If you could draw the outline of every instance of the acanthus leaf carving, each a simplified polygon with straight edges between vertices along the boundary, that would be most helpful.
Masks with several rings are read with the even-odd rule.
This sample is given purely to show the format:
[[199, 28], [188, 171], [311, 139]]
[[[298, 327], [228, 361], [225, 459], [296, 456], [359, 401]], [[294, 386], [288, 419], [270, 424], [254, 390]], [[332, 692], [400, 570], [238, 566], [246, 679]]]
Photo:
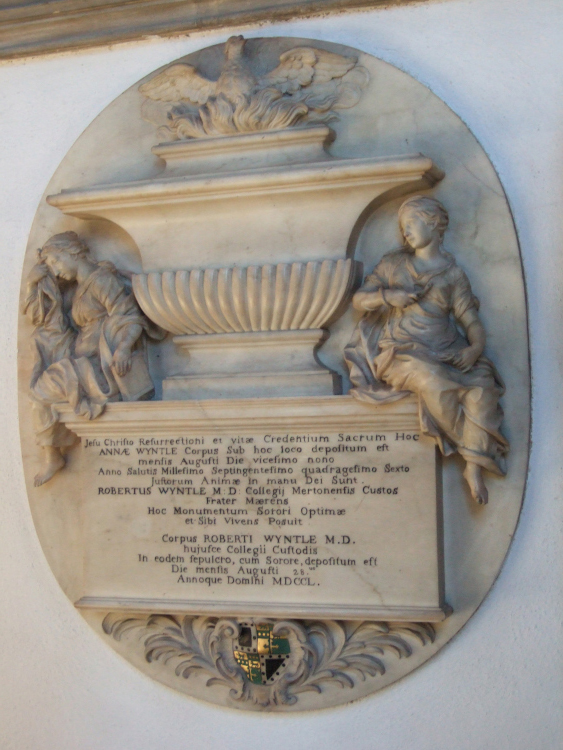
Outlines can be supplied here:
[[[330, 686], [353, 688], [357, 682], [385, 674], [390, 654], [400, 658], [409, 658], [417, 648], [435, 642], [436, 630], [430, 623], [392, 623], [365, 621], [308, 621], [259, 619], [250, 622], [235, 618], [152, 615], [125, 617], [117, 613], [109, 613], [101, 624], [105, 633], [120, 641], [135, 632], [143, 644], [145, 660], [149, 663], [160, 662], [173, 668], [175, 675], [188, 680], [196, 671], [207, 676], [206, 686], [218, 685], [228, 688], [230, 698], [236, 702], [249, 703], [261, 708], [297, 704], [300, 694], [307, 692], [321, 693]], [[257, 685], [254, 676], [237, 661], [243, 628], [249, 625], [271, 633], [271, 640], [285, 640], [288, 644], [288, 654], [283, 666], [270, 678]]]

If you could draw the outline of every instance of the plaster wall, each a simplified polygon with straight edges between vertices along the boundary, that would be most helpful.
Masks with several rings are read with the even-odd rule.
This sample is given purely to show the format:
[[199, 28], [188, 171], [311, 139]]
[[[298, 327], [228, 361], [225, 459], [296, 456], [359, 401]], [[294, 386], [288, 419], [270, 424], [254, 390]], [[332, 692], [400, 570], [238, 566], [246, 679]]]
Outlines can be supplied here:
[[533, 382], [533, 444], [527, 490], [519, 527], [501, 575], [484, 604], [460, 634], [430, 662], [401, 682], [356, 704], [319, 713], [268, 716], [222, 710], [190, 699], [144, 677], [97, 638], [61, 592], [42, 554], [27, 505], [20, 457], [16, 400], [16, 343], [17, 302], [23, 256], [31, 223], [45, 185], [76, 137], [111, 100], [151, 70], [191, 51], [223, 40], [232, 31], [164, 40], [155, 39], [107, 48], [0, 64], [0, 313], [1, 317], [0, 400], [0, 572], [0, 748], [76, 750], [239, 749], [257, 746], [303, 750], [310, 747], [397, 750], [452, 748], [456, 750], [551, 750], [560, 746], [562, 729], [561, 586], [561, 521], [563, 500], [562, 419], [563, 190], [563, 99], [561, 92], [563, 9], [560, 0], [438, 0], [425, 3], [241, 29], [247, 36], [284, 35], [324, 39], [356, 47], [396, 65], [431, 88], [467, 123], [488, 153], [504, 185], [520, 238], [529, 305]]

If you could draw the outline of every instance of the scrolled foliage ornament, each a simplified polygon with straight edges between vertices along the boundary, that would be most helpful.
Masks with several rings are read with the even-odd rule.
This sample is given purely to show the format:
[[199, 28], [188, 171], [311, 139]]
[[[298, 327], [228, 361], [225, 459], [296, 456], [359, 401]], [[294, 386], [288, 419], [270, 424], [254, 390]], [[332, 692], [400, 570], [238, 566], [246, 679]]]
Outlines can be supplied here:
[[[321, 693], [330, 685], [352, 689], [358, 681], [385, 674], [388, 657], [406, 658], [435, 639], [435, 627], [428, 623], [399, 623], [338, 621], [254, 620], [228, 618], [156, 615], [125, 617], [109, 613], [102, 622], [103, 631], [117, 641], [136, 633], [142, 644], [147, 663], [164, 662], [179, 678], [188, 679], [196, 672], [206, 674], [208, 687], [218, 685], [228, 689], [230, 699], [236, 703], [249, 703], [260, 709], [297, 704], [300, 694], [307, 692]], [[249, 669], [242, 665], [239, 656], [242, 631], [251, 628], [259, 634], [271, 634], [268, 640], [285, 641], [290, 648], [281, 647], [287, 654], [284, 665], [265, 683], [253, 679]]]

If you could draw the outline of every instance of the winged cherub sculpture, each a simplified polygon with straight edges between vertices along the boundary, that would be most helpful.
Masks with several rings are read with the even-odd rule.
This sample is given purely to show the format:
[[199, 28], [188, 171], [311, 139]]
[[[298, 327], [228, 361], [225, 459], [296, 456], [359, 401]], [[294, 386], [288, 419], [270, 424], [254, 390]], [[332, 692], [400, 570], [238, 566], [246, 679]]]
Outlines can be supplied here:
[[286, 128], [306, 121], [325, 122], [335, 117], [331, 110], [349, 108], [357, 103], [369, 79], [367, 69], [357, 65], [357, 59], [310, 47], [297, 47], [282, 54], [276, 67], [265, 75], [258, 76], [254, 74], [244, 52], [246, 41], [242, 36], [233, 36], [226, 42], [224, 51], [225, 59], [218, 80], [212, 81], [200, 74], [195, 67], [186, 63], [174, 64], [140, 86], [139, 90], [147, 99], [143, 106], [143, 117], [161, 128], [159, 134], [167, 140], [175, 140], [253, 132]]

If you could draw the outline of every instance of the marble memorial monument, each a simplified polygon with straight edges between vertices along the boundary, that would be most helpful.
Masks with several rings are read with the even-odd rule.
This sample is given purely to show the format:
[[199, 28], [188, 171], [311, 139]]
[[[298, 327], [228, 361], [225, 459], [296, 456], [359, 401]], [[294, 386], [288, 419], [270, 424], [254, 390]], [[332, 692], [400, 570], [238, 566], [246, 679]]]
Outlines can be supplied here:
[[72, 148], [49, 184], [34, 222], [24, 269], [20, 334], [22, 445], [33, 517], [50, 565], [73, 605], [107, 643], [149, 675], [181, 691], [223, 705], [253, 710], [302, 710], [335, 705], [377, 690], [422, 664], [461, 628], [486, 595], [503, 561], [518, 518], [528, 452], [528, 376], [525, 302], [517, 241], [502, 186], [482, 149], [464, 125], [439, 99], [413, 79], [367, 54], [318, 40], [250, 39], [237, 36], [152, 72], [103, 111]]

